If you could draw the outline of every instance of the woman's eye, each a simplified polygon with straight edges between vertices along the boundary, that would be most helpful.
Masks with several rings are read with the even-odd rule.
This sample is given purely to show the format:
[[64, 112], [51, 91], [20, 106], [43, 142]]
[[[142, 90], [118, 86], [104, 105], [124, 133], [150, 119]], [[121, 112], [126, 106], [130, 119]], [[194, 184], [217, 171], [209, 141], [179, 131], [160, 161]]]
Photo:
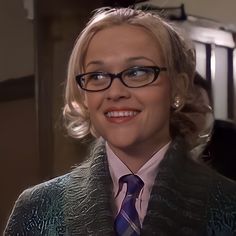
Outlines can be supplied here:
[[146, 71], [144, 70], [143, 70], [139, 69], [141, 70], [137, 69], [135, 70], [131, 70], [127, 72], [126, 76], [133, 77], [138, 77], [145, 76], [146, 75]]
[[101, 80], [105, 78], [106, 77], [102, 74], [90, 74], [88, 78], [90, 80]]

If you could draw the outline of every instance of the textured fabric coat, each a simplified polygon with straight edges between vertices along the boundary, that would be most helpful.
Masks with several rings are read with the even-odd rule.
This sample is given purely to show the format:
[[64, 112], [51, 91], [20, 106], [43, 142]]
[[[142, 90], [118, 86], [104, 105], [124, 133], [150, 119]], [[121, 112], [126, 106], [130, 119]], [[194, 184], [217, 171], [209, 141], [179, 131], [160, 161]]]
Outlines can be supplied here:
[[[190, 236], [197, 235], [202, 236], [206, 235], [213, 236], [231, 236], [236, 235], [236, 187], [235, 182], [229, 180], [213, 172], [208, 168], [188, 157], [184, 150], [184, 146], [180, 141], [176, 140], [171, 145], [159, 167], [158, 173], [152, 191], [148, 207], [147, 214], [144, 220], [141, 235], [144, 236]], [[89, 159], [76, 168], [70, 173], [33, 187], [24, 191], [17, 200], [9, 220], [5, 231], [5, 235], [12, 235], [27, 236], [36, 235], [57, 236], [61, 235], [78, 236], [110, 236], [115, 235], [113, 230], [114, 212], [114, 201], [112, 195], [112, 181], [109, 172], [106, 154], [104, 145], [98, 145], [93, 152]]]

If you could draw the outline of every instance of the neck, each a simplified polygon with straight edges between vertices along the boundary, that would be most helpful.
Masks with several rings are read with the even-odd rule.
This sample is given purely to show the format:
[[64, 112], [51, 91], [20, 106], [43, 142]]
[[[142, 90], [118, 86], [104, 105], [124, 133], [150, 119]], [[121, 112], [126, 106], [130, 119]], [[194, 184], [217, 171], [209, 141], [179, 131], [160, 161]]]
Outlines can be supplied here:
[[129, 168], [132, 173], [137, 173], [140, 168], [149, 160], [150, 160], [155, 153], [156, 153], [170, 141], [170, 139], [169, 139], [164, 142], [151, 148], [143, 148], [141, 145], [139, 148], [135, 147], [135, 148], [130, 147], [124, 148], [118, 148], [113, 146], [109, 144], [110, 147], [117, 157]]

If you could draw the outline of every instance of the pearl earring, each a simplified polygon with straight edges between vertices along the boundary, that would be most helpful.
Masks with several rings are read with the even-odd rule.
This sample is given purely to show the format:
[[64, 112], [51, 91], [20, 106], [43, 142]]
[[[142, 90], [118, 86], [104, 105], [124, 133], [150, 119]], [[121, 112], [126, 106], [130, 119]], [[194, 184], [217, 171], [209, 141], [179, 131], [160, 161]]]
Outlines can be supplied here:
[[175, 97], [173, 105], [172, 105], [174, 109], [178, 109], [179, 108], [181, 104], [181, 100], [180, 97], [176, 96], [178, 97]]

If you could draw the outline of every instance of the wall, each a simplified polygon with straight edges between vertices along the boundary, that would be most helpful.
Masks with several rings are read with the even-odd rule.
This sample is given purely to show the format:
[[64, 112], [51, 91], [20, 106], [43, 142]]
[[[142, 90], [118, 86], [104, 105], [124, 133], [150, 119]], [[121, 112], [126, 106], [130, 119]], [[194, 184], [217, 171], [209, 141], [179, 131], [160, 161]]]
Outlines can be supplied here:
[[36, 126], [35, 102], [33, 98], [25, 99], [4, 102], [0, 102], [0, 179], [0, 187], [1, 191], [0, 198], [0, 234], [1, 234], [7, 218], [9, 215], [17, 196], [26, 188], [39, 182], [39, 162], [37, 154], [36, 141]]
[[[23, 0], [0, 0], [0, 35], [1, 33], [0, 42], [0, 81], [9, 78], [13, 78], [28, 75], [34, 73], [34, 60], [33, 37], [33, 22], [26, 19], [27, 13], [23, 6]], [[191, 0], [153, 0], [149, 3], [153, 3], [159, 6], [178, 6], [182, 3], [184, 3], [187, 14], [191, 14], [208, 18], [211, 18], [229, 24], [236, 24], [236, 13], [235, 15], [236, 4], [236, 0], [227, 0], [223, 1], [219, 0], [199, 0], [195, 1]]]
[[34, 68], [33, 37], [33, 23], [26, 19], [26, 12], [23, 6], [23, 0], [1, 0], [0, 3], [0, 52], [0, 81], [10, 78], [14, 78], [29, 75], [34, 73]]
[[216, 20], [223, 23], [232, 24], [236, 24], [236, 16], [235, 12], [236, 6], [236, 1], [234, 0], [224, 0], [226, 1], [218, 0], [167, 0], [152, 0], [148, 2], [160, 6], [179, 6], [182, 2], [185, 6], [186, 12], [189, 15], [194, 15]]

